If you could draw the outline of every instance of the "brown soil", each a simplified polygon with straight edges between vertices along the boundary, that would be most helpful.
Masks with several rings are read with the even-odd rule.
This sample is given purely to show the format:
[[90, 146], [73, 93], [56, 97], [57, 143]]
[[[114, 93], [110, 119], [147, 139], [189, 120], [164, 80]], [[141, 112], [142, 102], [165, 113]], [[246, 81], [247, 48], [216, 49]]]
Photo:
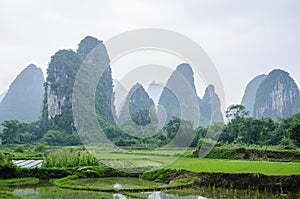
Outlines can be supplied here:
[[238, 174], [216, 173], [198, 173], [192, 172], [184, 171], [180, 174], [169, 174], [165, 176], [164, 183], [174, 183], [183, 179], [188, 179], [194, 182], [193, 186], [213, 186], [227, 188], [242, 189], [246, 189], [250, 188], [254, 189], [274, 191], [285, 192], [293, 192], [297, 193], [300, 192], [300, 175], [282, 176], [269, 176], [261, 174]]

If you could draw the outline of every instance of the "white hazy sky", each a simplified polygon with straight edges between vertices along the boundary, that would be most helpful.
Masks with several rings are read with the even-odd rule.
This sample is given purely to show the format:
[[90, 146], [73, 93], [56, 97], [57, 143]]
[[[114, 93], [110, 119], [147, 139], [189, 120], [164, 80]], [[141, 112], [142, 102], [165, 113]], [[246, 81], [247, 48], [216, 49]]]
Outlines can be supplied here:
[[251, 1], [229, 0], [186, 1], [172, 0], [157, 1], [129, 0], [112, 1], [90, 0], [0, 0], [0, 93], [7, 89], [15, 77], [30, 63], [34, 63], [45, 71], [52, 55], [59, 49], [76, 49], [79, 41], [88, 35], [94, 36], [103, 41], [117, 34], [127, 31], [140, 28], [162, 28], [172, 30], [183, 34], [198, 43], [207, 53], [213, 61], [221, 76], [225, 90], [226, 104], [240, 103], [246, 84], [255, 76], [263, 73], [267, 73], [276, 68], [280, 68], [289, 72], [299, 86], [300, 74], [300, 1], [296, 0], [257, 0]]

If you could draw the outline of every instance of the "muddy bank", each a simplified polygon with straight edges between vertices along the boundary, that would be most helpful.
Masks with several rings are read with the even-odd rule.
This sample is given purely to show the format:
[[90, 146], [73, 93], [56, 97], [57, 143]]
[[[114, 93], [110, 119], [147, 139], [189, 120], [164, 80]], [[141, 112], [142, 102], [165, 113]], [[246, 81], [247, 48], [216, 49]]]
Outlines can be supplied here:
[[292, 192], [296, 193], [300, 192], [300, 175], [282, 176], [269, 176], [261, 174], [239, 174], [217, 173], [198, 173], [186, 171], [182, 171], [180, 174], [176, 173], [172, 174], [173, 173], [166, 174], [164, 178], [164, 183], [174, 183], [183, 179], [188, 179], [194, 181], [193, 186], [199, 187], [202, 186], [213, 186], [225, 188], [244, 189], [254, 189], [265, 190], [275, 192]]

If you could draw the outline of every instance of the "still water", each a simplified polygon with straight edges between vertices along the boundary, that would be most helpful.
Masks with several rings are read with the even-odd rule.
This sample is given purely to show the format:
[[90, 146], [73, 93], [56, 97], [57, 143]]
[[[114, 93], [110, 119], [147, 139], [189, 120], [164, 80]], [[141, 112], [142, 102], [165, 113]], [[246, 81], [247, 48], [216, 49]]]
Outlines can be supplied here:
[[[48, 183], [49, 184], [41, 184], [33, 186], [19, 186], [11, 187], [10, 190], [13, 194], [34, 199], [89, 199], [100, 198], [123, 199], [137, 198], [158, 199], [195, 199], [218, 198], [284, 198], [300, 198], [300, 194], [284, 193], [285, 194], [277, 193], [269, 193], [265, 191], [251, 190], [250, 189], [246, 190], [229, 189], [210, 187], [190, 188], [171, 190], [147, 192], [135, 193], [129, 193], [125, 195], [121, 193], [107, 193], [91, 191], [86, 191], [63, 189]], [[145, 183], [147, 184], [150, 182], [139, 179], [131, 178], [99, 178], [97, 179], [85, 179], [73, 180], [67, 183], [69, 184], [84, 185], [97, 185], [98, 187], [107, 188], [111, 187], [116, 188], [120, 188], [139, 187]]]

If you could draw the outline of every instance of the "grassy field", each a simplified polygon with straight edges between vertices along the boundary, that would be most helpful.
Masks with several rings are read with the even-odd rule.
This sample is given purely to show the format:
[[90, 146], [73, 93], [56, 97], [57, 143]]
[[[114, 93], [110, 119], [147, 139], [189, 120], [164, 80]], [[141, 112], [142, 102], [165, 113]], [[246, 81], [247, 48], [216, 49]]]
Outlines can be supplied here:
[[[95, 156], [108, 166], [119, 169], [133, 168], [138, 167], [147, 167], [151, 166], [159, 168], [163, 168], [165, 167], [173, 169], [182, 169], [197, 172], [213, 172], [236, 173], [260, 173], [268, 175], [291, 175], [296, 174], [300, 175], [300, 162], [280, 162], [258, 161], [235, 160], [202, 158], [182, 157], [178, 158], [179, 154], [187, 155], [192, 153], [194, 149], [189, 149], [185, 151], [181, 149], [155, 150], [147, 150], [131, 148], [126, 148], [123, 152], [117, 153], [115, 152], [117, 151], [101, 150], [97, 147], [92, 149], [92, 154]], [[71, 151], [72, 154], [84, 150], [84, 146], [77, 146], [75, 147], [52, 147], [47, 149], [51, 151], [61, 151], [62, 148], [67, 151]], [[21, 158], [25, 157], [30, 158], [44, 155], [40, 153], [33, 152], [33, 149], [29, 150], [27, 147], [24, 153], [18, 153], [14, 152], [15, 157]], [[0, 148], [0, 151], [13, 151], [13, 148]]]
[[[108, 151], [100, 153], [101, 154], [97, 157], [109, 166], [116, 168], [137, 167], [154, 166], [154, 167], [167, 166], [167, 168], [176, 169], [182, 169], [190, 171], [199, 172], [213, 172], [236, 173], [259, 173], [269, 175], [287, 175], [300, 174], [300, 162], [281, 162], [259, 161], [234, 160], [222, 159], [197, 158], [187, 157], [176, 157], [177, 153], [178, 154], [182, 152], [179, 150], [152, 151], [142, 150], [132, 150], [128, 153], [112, 153]], [[190, 153], [193, 151], [189, 150], [184, 153]]]
[[183, 169], [196, 172], [213, 172], [236, 173], [260, 173], [268, 175], [285, 175], [300, 174], [300, 162], [279, 162], [257, 161], [231, 160], [219, 159], [195, 158], [180, 158], [167, 167], [169, 168], [176, 169]]

